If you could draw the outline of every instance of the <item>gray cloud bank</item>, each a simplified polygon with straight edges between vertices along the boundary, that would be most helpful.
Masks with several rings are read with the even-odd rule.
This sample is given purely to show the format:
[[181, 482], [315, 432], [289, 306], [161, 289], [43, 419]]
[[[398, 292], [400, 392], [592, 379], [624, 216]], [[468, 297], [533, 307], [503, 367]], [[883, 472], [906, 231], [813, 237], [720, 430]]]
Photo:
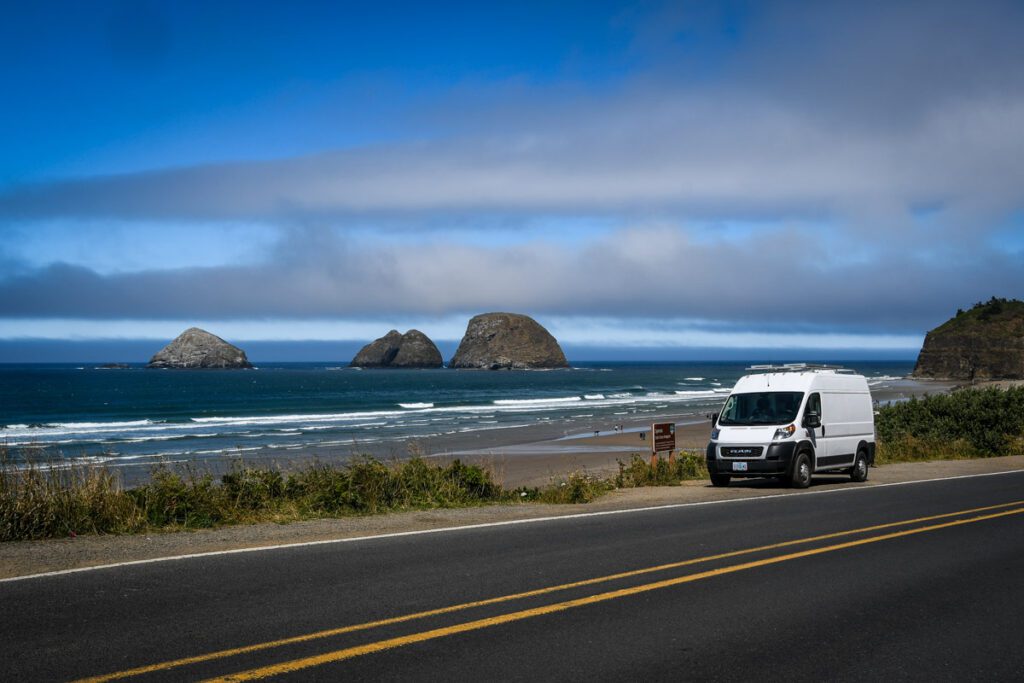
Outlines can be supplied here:
[[1024, 256], [985, 251], [941, 266], [894, 251], [878, 251], [874, 262], [850, 261], [829, 265], [818, 256], [827, 252], [828, 239], [807, 231], [778, 232], [737, 243], [694, 241], [685, 229], [652, 227], [619, 230], [577, 246], [539, 240], [501, 248], [443, 243], [405, 245], [402, 240], [355, 248], [344, 233], [312, 229], [288, 231], [264, 264], [100, 275], [85, 268], [59, 264], [0, 281], [0, 316], [12, 318], [46, 317], [167, 319], [360, 318], [394, 315], [423, 316], [502, 309], [558, 316], [603, 316], [633, 318], [683, 318], [725, 322], [738, 329], [800, 329], [918, 333], [947, 317], [955, 308], [996, 293], [1020, 294]]

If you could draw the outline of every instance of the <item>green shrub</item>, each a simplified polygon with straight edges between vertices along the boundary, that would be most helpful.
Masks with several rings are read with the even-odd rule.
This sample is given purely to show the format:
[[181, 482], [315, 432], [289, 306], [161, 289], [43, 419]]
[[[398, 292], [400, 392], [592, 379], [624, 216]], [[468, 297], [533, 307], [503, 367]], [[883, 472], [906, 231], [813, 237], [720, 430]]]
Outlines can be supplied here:
[[930, 452], [932, 457], [982, 457], [1008, 455], [1020, 449], [1020, 441], [1024, 433], [1024, 387], [1015, 387], [1004, 390], [996, 388], [976, 389], [960, 389], [947, 394], [934, 395], [882, 407], [876, 418], [876, 432], [882, 458], [899, 458], [926, 459], [926, 453]]
[[222, 476], [221, 483], [223, 493], [230, 505], [243, 510], [254, 510], [269, 509], [284, 498], [285, 483], [281, 472], [275, 469], [259, 469], [248, 467], [236, 466], [232, 471]]
[[579, 504], [588, 503], [607, 492], [614, 489], [614, 485], [611, 481], [594, 477], [581, 472], [573, 472], [566, 477], [555, 481], [549, 486], [538, 491], [534, 500], [545, 503], [554, 504]]
[[493, 480], [489, 472], [478, 465], [467, 465], [457, 460], [445, 466], [433, 465], [418, 457], [390, 466], [365, 456], [341, 468], [315, 464], [290, 475], [284, 486], [285, 496], [295, 502], [300, 508], [312, 514], [371, 513], [397, 509], [459, 506], [504, 500], [510, 498]]
[[203, 528], [213, 526], [230, 518], [228, 512], [232, 507], [222, 487], [215, 485], [212, 475], [205, 473], [201, 474], [190, 467], [185, 468], [185, 477], [164, 465], [159, 465], [153, 471], [150, 482], [128, 491], [150, 526], [158, 528], [176, 526], [187, 528]]
[[660, 458], [653, 467], [649, 458], [634, 454], [629, 464], [619, 461], [619, 471], [614, 480], [617, 488], [632, 488], [648, 486], [668, 486], [677, 485], [686, 480], [704, 479], [708, 477], [704, 455], [700, 453], [681, 452], [672, 464], [666, 459]]

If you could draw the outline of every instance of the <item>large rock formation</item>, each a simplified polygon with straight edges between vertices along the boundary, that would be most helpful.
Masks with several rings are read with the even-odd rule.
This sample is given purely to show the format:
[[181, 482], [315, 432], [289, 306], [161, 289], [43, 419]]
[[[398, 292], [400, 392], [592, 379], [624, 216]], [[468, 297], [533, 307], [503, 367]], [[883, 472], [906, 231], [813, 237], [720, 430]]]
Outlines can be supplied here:
[[246, 356], [245, 352], [214, 335], [201, 329], [193, 327], [187, 330], [152, 357], [147, 367], [152, 368], [252, 368]]
[[448, 365], [452, 368], [498, 369], [562, 368], [569, 366], [562, 350], [555, 339], [544, 327], [528, 316], [509, 313], [488, 313], [473, 317], [468, 324], [467, 330], [455, 354]]
[[980, 303], [968, 311], [959, 311], [955, 317], [927, 333], [913, 373], [914, 377], [936, 379], [961, 380], [1024, 379], [1024, 302], [993, 298], [985, 303]]
[[374, 368], [439, 368], [443, 366], [443, 359], [436, 345], [423, 332], [413, 329], [403, 335], [396, 330], [392, 330], [383, 337], [372, 342], [361, 349], [350, 363], [351, 367]]

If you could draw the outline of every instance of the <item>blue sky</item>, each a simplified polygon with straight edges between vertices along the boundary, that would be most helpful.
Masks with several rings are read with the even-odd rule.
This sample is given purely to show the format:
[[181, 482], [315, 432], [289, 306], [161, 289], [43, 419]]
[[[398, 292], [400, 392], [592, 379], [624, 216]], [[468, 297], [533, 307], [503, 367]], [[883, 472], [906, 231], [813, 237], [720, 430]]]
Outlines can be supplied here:
[[438, 340], [455, 342], [471, 315], [493, 309], [531, 313], [581, 358], [611, 353], [649, 357], [735, 357], [746, 349], [763, 354], [914, 357], [925, 331], [980, 299], [1024, 296], [1024, 11], [1018, 2], [496, 3], [393, 3], [372, 9], [356, 3], [171, 3], [167, 2], [25, 3], [8, 9], [0, 29], [0, 75], [5, 85], [0, 122], [0, 361], [73, 359], [76, 348], [137, 355], [197, 323], [233, 341], [259, 344], [284, 360], [337, 344], [340, 354], [393, 328], [417, 327]]

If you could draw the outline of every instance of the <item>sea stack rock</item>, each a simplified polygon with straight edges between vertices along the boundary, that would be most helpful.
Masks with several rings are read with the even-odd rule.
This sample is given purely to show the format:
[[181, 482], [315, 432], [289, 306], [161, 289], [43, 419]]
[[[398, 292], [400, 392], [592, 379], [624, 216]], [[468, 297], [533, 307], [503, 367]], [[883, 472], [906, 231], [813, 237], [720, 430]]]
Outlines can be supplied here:
[[913, 377], [948, 380], [995, 380], [1024, 379], [1024, 301], [991, 298], [988, 302], [976, 304], [970, 311], [958, 311], [956, 316], [927, 333], [913, 373]]
[[152, 368], [166, 368], [189, 369], [199, 368], [232, 369], [246, 369], [254, 367], [248, 361], [245, 352], [214, 335], [201, 329], [193, 327], [187, 330], [152, 357], [147, 367]]
[[555, 338], [544, 327], [526, 315], [507, 313], [488, 313], [475, 316], [470, 321], [465, 334], [455, 354], [448, 365], [452, 368], [503, 369], [564, 368], [569, 366], [564, 354]]
[[372, 368], [439, 368], [443, 366], [443, 359], [436, 345], [422, 332], [413, 329], [401, 335], [397, 330], [392, 330], [385, 335], [362, 348], [351, 362], [351, 367]]

